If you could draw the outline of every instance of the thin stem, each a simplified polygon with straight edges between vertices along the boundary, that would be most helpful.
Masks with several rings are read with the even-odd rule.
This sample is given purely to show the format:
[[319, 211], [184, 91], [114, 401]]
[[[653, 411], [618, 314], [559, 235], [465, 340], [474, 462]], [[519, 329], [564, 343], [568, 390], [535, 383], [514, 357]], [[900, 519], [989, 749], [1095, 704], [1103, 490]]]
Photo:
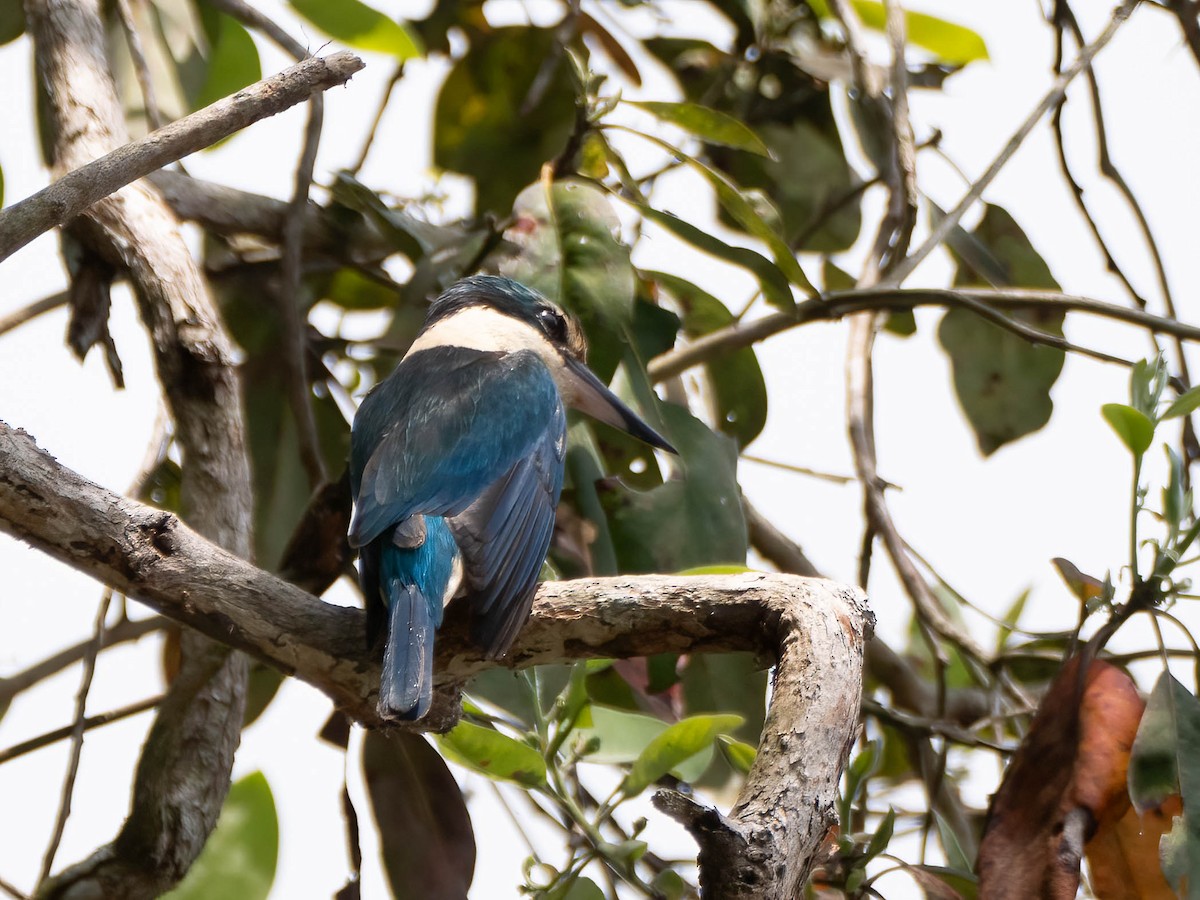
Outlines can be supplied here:
[[49, 876], [70, 814], [72, 797], [81, 757], [85, 727], [86, 704], [95, 670], [96, 661], [104, 637], [105, 621], [113, 596], [112, 588], [106, 588], [102, 593], [94, 625], [94, 633], [84, 660], [83, 672], [75, 706], [75, 719], [71, 733], [71, 751], [55, 823], [50, 841], [44, 856], [37, 884], [42, 885]]
[[900, 285], [933, 250], [942, 244], [967, 211], [978, 199], [1016, 152], [1039, 121], [1057, 102], [1077, 75], [1090, 65], [1092, 60], [1110, 41], [1138, 4], [1139, 0], [1126, 0], [1114, 12], [1105, 30], [1090, 44], [1084, 47], [1070, 67], [1055, 80], [1051, 88], [1012, 136], [984, 173], [972, 186], [956, 206], [937, 222], [924, 242], [893, 270], [883, 283], [893, 287]]
[[1137, 554], [1138, 542], [1137, 537], [1138, 519], [1141, 508], [1139, 498], [1139, 490], [1142, 461], [1142, 454], [1134, 454], [1132, 489], [1132, 496], [1130, 518], [1130, 564], [1132, 581], [1135, 587], [1140, 584], [1141, 580], [1139, 575]]
[[146, 118], [151, 130], [160, 128], [164, 122], [157, 102], [153, 82], [150, 75], [145, 54], [133, 15], [129, 0], [116, 0], [116, 7], [129, 51], [139, 89], [142, 95]]
[[[76, 726], [70, 725], [40, 735], [0, 751], [0, 765], [72, 736]], [[112, 723], [155, 708], [163, 699], [164, 695], [158, 695], [111, 711], [86, 718], [83, 725], [85, 731]]]
[[749, 322], [730, 325], [707, 334], [684, 346], [667, 352], [651, 360], [647, 370], [653, 382], [659, 382], [734, 350], [750, 346], [795, 327], [819, 321], [835, 321], [865, 310], [910, 310], [925, 306], [967, 308], [978, 313], [981, 305], [1001, 310], [1042, 309], [1060, 312], [1078, 312], [1133, 324], [1155, 332], [1175, 335], [1192, 342], [1200, 341], [1200, 327], [1135, 309], [1090, 298], [1051, 291], [1023, 289], [913, 288], [902, 289], [880, 285], [875, 287], [831, 292], [801, 301], [792, 312], [777, 312]]
[[365, 164], [380, 128], [383, 117], [388, 106], [395, 88], [404, 75], [404, 66], [401, 62], [396, 68], [386, 87], [382, 98], [363, 144], [358, 158], [348, 171], [353, 176], [357, 176]]
[[35, 301], [5, 316], [0, 316], [0, 336], [44, 314], [66, 305], [68, 300], [68, 294], [64, 291]]

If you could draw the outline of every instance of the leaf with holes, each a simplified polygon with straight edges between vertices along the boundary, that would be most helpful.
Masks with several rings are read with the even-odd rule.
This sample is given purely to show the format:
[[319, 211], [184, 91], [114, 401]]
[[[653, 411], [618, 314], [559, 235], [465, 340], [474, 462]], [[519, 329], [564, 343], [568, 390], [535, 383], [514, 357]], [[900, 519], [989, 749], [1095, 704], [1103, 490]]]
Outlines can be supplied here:
[[[767, 419], [767, 393], [765, 381], [753, 348], [747, 347], [722, 354], [707, 362], [704, 367], [712, 397], [714, 418], [720, 431], [734, 438], [742, 450], [761, 433]], [[735, 323], [734, 316], [718, 299], [685, 279], [662, 272], [648, 272], [644, 274], [673, 298], [680, 308], [684, 332], [691, 340]]]
[[496, 730], [461, 720], [449, 733], [439, 736], [439, 745], [444, 755], [454, 761], [495, 779], [513, 781], [528, 787], [539, 787], [546, 783], [546, 764], [537, 750]]
[[678, 405], [664, 403], [660, 408], [667, 432], [680, 454], [681, 475], [648, 491], [636, 492], [610, 478], [597, 486], [622, 572], [671, 572], [704, 565], [744, 563], [748, 540], [736, 477], [737, 447], [730, 438], [717, 434]]

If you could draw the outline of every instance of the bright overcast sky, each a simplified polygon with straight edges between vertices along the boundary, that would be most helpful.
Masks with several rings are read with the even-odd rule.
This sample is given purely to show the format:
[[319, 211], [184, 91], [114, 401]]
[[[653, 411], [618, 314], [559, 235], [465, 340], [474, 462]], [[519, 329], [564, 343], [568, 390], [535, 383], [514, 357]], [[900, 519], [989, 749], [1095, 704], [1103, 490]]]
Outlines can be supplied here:
[[[1031, 584], [1038, 628], [1073, 623], [1076, 605], [1056, 581], [1047, 559], [1062, 555], [1096, 575], [1121, 564], [1127, 543], [1128, 460], [1097, 412], [1101, 403], [1126, 399], [1127, 375], [1119, 368], [1072, 356], [1055, 389], [1052, 425], [982, 461], [951, 391], [948, 363], [934, 341], [937, 311], [921, 311], [913, 340], [881, 336], [875, 356], [880, 474], [904, 489], [888, 495], [901, 531], [960, 591], [987, 609], [1001, 610]], [[1113, 155], [1148, 211], [1167, 261], [1182, 319], [1200, 322], [1200, 308], [1186, 287], [1200, 282], [1195, 161], [1200, 158], [1200, 78], [1170, 16], [1142, 7], [1099, 60]], [[54, 312], [0, 339], [0, 418], [29, 432], [60, 461], [112, 489], [123, 490], [139, 466], [152, 428], [157, 391], [146, 343], [125, 290], [113, 300], [113, 333], [125, 367], [127, 390], [115, 393], [96, 353], [80, 367], [64, 346], [65, 311]], [[274, 789], [283, 831], [275, 898], [331, 896], [349, 872], [340, 810], [341, 754], [313, 739], [328, 713], [328, 701], [306, 686], [290, 683], [264, 718], [245, 733], [234, 776], [262, 768]], [[992, 59], [950, 79], [945, 93], [913, 92], [911, 105], [918, 140], [941, 127], [945, 152], [972, 177], [977, 177], [1046, 90], [1053, 47], [1033, 0], [995, 4], [929, 0], [913, 6], [967, 24], [986, 37]], [[771, 416], [754, 454], [830, 472], [851, 473], [843, 410], [844, 326], [812, 325], [769, 341], [759, 350], [770, 388]], [[1049, 127], [1039, 127], [985, 195], [1015, 215], [1066, 291], [1124, 303], [1061, 183]], [[100, 587], [16, 542], [0, 535], [0, 676], [17, 670], [89, 634]], [[830, 577], [854, 580], [861, 530], [860, 491], [746, 463], [739, 477], [753, 503], [797, 539]], [[132, 755], [150, 718], [143, 716], [88, 734], [74, 807], [57, 865], [75, 862], [114, 834], [127, 811]], [[30, 889], [55, 815], [67, 748], [65, 743], [0, 767], [0, 807], [21, 818], [0, 843], [0, 876]], [[446, 63], [409, 64], [363, 179], [402, 196], [431, 186], [429, 105]], [[216, 151], [187, 160], [191, 174], [278, 197], [288, 196], [304, 113], [296, 110], [254, 126]], [[46, 184], [33, 135], [31, 46], [25, 39], [0, 49], [0, 157], [9, 204]], [[328, 96], [317, 180], [352, 161], [392, 65], [370, 56], [366, 70]], [[513, 895], [527, 851], [498, 811], [482, 778], [462, 780], [478, 803], [476, 899]], [[156, 641], [149, 639], [102, 656], [87, 708], [98, 713], [157, 691]], [[0, 724], [0, 748], [69, 722], [79, 673], [73, 668], [21, 697]], [[0, 316], [65, 287], [55, 238], [47, 234], [4, 264]], [[739, 309], [751, 293], [748, 279], [713, 261], [664, 251], [673, 239], [653, 231], [636, 261], [686, 274]], [[1088, 197], [1138, 288], [1157, 299], [1153, 274], [1132, 221], [1109, 189], [1090, 177]], [[882, 636], [902, 646], [909, 609], [879, 551], [870, 589]], [[1071, 319], [1069, 338], [1128, 357], [1146, 354], [1145, 336], [1108, 323]], [[663, 181], [656, 201], [691, 220], [711, 217], [708, 193], [682, 172]], [[955, 204], [965, 185], [946, 163], [926, 153], [919, 160], [920, 183], [943, 209]], [[1069, 151], [1080, 172], [1094, 171], [1094, 141], [1080, 95], [1068, 120]], [[625, 96], [675, 100], [666, 74], [647, 63], [640, 92], [624, 86]], [[698, 22], [689, 3], [662, 4], [681, 19], [680, 32], [723, 38], [721, 22]], [[937, 253], [909, 284], [946, 284], [950, 266]], [[1087, 34], [1097, 34], [1109, 15], [1103, 4], [1076, 4]], [[298, 34], [305, 32], [278, 0], [256, 4]], [[428, 3], [375, 2], [388, 12], [419, 19]], [[288, 64], [273, 48], [259, 40], [265, 73]], [[537, 22], [551, 22], [556, 4], [529, 3]], [[520, 3], [490, 4], [508, 19], [524, 15]], [[366, 896], [382, 896], [378, 873], [366, 872]], [[877, 213], [881, 198], [868, 194], [867, 222]], [[671, 833], [672, 844], [689, 853], [687, 839]]]

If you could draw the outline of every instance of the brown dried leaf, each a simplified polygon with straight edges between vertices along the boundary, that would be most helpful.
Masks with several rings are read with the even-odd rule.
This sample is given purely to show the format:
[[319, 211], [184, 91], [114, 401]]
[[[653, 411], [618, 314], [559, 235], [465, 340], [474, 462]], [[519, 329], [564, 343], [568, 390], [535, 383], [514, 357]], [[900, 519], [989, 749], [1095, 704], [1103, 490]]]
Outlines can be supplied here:
[[1120, 818], [1129, 802], [1125, 781], [1129, 755], [1144, 705], [1132, 681], [1122, 670], [1102, 661], [1091, 661], [1081, 679], [1079, 657], [1069, 660], [1045, 696], [1028, 735], [1014, 758], [992, 803], [978, 861], [981, 898], [1075, 898], [1084, 842], [1096, 829], [1097, 823]]
[[1093, 891], [1100, 900], [1171, 900], [1176, 896], [1163, 875], [1159, 857], [1160, 838], [1171, 831], [1173, 818], [1183, 812], [1179, 797], [1171, 797], [1161, 806], [1140, 817], [1131, 804], [1126, 804], [1123, 814], [1107, 816], [1085, 849], [1091, 870]]

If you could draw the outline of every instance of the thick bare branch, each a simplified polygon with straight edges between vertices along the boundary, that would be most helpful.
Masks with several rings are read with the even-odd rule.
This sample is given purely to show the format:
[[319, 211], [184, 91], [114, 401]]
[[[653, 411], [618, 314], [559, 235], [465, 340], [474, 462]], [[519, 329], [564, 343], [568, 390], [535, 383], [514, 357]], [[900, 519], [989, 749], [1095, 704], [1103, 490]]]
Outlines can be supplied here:
[[[178, 140], [190, 131], [172, 125], [129, 150], [129, 137], [111, 74], [98, 0], [26, 0], [25, 12], [47, 105], [54, 173], [68, 185], [82, 173], [99, 188], [73, 190], [49, 207], [59, 222], [84, 209], [69, 227], [86, 249], [128, 276], [153, 344], [158, 377], [175, 424], [176, 439], [183, 455], [181, 499], [189, 520], [201, 532], [239, 556], [250, 556], [250, 477], [238, 380], [231, 346], [201, 275], [180, 233], [178, 219], [147, 183], [120, 184], [176, 157], [163, 154], [163, 131]], [[181, 666], [158, 710], [136, 771], [130, 815], [113, 842], [39, 887], [39, 896], [73, 898], [96, 896], [152, 897], [177, 884], [199, 853], [214, 826], [228, 788], [234, 750], [239, 742], [247, 675], [245, 658], [188, 631], [181, 640]], [[244, 93], [215, 105], [235, 120], [244, 113]], [[317, 84], [331, 75], [320, 68], [308, 77]], [[274, 89], [286, 95], [286, 83], [275, 82]], [[110, 153], [126, 144], [114, 163]]]
[[[863, 644], [872, 620], [861, 592], [818, 579], [756, 573], [732, 576], [690, 577], [637, 576], [548, 583], [541, 587], [530, 619], [502, 665], [523, 667], [582, 658], [642, 656], [666, 652], [753, 651], [778, 664], [772, 705], [755, 768], [730, 819], [745, 840], [744, 858], [772, 869], [776, 893], [756, 896], [792, 896], [786, 889], [800, 881], [830, 820], [838, 777], [857, 717]], [[379, 670], [364, 643], [362, 613], [329, 605], [203, 539], [171, 514], [120, 497], [68, 470], [39, 449], [29, 436], [0, 422], [0, 455], [8, 463], [0, 473], [0, 528], [176, 620], [250, 653], [326, 692], [342, 710], [367, 725], [380, 725], [375, 707]], [[413, 727], [447, 728], [457, 714], [456, 687], [493, 664], [468, 642], [466, 624], [452, 606], [437, 649], [439, 696], [431, 718]], [[727, 855], [720, 865], [737, 863]]]
[[798, 597], [779, 610], [780, 620], [773, 636], [778, 642], [771, 703], [755, 763], [728, 818], [676, 792], [659, 792], [654, 804], [684, 824], [700, 844], [701, 885], [706, 898], [754, 898], [758, 900], [787, 900], [799, 896], [825, 835], [837, 821], [835, 806], [840, 776], [856, 732], [861, 690], [864, 639], [858, 594], [847, 590], [836, 604], [818, 596]]
[[[271, 116], [307, 99], [314, 93], [345, 82], [365, 64], [354, 54], [344, 51], [325, 57], [308, 60], [155, 131], [140, 140], [124, 144], [97, 158], [82, 161], [74, 171], [68, 171], [48, 187], [0, 212], [0, 262], [46, 230], [65, 223], [98, 200], [168, 164], [219, 141], [261, 119]], [[31, 8], [49, 0], [30, 1]]]
[[[152, 174], [149, 179], [180, 218], [192, 221], [213, 232], [226, 235], [251, 234], [273, 241], [282, 241], [289, 208], [288, 202], [197, 179], [177, 172], [162, 170]], [[378, 262], [390, 254], [392, 249], [373, 225], [363, 218], [351, 225], [335, 221], [330, 211], [310, 202], [303, 217], [304, 245], [309, 253], [317, 252], [359, 262]]]

